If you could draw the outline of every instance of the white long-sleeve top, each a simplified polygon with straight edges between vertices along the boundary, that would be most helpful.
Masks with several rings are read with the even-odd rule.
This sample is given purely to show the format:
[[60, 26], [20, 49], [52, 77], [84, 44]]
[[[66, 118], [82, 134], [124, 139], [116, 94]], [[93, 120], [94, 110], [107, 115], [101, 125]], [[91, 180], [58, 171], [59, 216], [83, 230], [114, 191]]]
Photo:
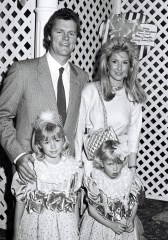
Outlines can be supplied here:
[[[127, 146], [129, 152], [133, 152], [137, 153], [138, 149], [141, 128], [142, 120], [142, 105], [140, 104], [134, 103], [127, 98], [126, 93], [124, 88], [116, 92], [116, 96], [109, 102], [105, 101], [104, 102], [107, 114], [107, 121], [109, 126], [113, 125], [112, 126], [118, 137], [119, 136], [125, 136]], [[85, 136], [85, 128], [93, 130], [96, 130], [104, 127], [104, 121], [102, 104], [99, 97], [99, 94], [96, 88], [95, 83], [88, 83], [82, 92], [80, 109], [76, 135], [75, 142], [75, 155], [77, 160], [81, 161], [82, 148]]]

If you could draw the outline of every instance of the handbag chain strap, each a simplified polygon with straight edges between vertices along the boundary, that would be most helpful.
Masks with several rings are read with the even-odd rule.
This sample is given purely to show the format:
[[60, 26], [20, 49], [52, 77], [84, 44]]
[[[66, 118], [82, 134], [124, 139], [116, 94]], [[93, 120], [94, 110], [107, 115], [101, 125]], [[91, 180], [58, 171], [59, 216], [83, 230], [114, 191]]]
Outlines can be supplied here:
[[95, 83], [98, 93], [99, 93], [99, 97], [102, 104], [103, 109], [104, 121], [105, 128], [109, 127], [108, 126], [107, 121], [107, 113], [104, 102], [103, 97], [101, 92], [100, 83], [98, 82]]

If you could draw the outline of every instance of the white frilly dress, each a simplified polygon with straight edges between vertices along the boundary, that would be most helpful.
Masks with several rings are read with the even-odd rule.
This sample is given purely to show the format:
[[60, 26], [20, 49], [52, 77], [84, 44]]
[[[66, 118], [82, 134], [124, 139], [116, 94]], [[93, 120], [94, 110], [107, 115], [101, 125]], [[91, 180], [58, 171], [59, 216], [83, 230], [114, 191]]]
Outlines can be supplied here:
[[[86, 176], [84, 182], [87, 194], [88, 203], [95, 208], [98, 213], [106, 219], [116, 222], [126, 223], [126, 219], [131, 216], [133, 207], [135, 203], [142, 203], [144, 199], [144, 189], [142, 184], [139, 178], [134, 174], [126, 167], [124, 167], [121, 172], [121, 174], [117, 179], [112, 179], [102, 171], [97, 169], [93, 168], [92, 177]], [[81, 225], [80, 236], [80, 240], [140, 240], [141, 238], [142, 228], [140, 220], [136, 217], [134, 224], [135, 224], [134, 231], [130, 233], [124, 232], [120, 235], [116, 234], [113, 230], [103, 225], [90, 216], [87, 209], [84, 214], [83, 220]]]
[[37, 176], [37, 182], [33, 184], [30, 183], [26, 184], [21, 181], [16, 171], [12, 184], [12, 189], [17, 201], [25, 204], [25, 209], [21, 221], [18, 236], [18, 240], [79, 240], [78, 231], [78, 226], [77, 219], [74, 212], [74, 209], [77, 202], [77, 194], [82, 184], [83, 170], [73, 158], [69, 157], [62, 157], [62, 160], [57, 164], [52, 164], [45, 161], [38, 161], [36, 158], [33, 167]]

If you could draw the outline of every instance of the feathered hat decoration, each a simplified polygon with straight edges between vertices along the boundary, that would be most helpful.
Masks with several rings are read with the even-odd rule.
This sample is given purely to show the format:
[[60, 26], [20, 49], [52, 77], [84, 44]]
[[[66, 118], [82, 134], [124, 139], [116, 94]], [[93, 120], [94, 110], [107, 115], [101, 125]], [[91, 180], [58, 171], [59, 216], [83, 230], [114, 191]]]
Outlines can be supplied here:
[[54, 111], [44, 111], [46, 112], [42, 112], [37, 118], [34, 124], [33, 123], [33, 127], [36, 131], [38, 129], [42, 129], [49, 123], [57, 125], [62, 127], [63, 126], [62, 124], [62, 120], [60, 115], [55, 113]]
[[118, 156], [121, 161], [124, 161], [125, 159], [130, 153], [129, 151], [126, 151], [126, 149], [123, 149], [123, 144], [119, 144], [115, 150], [114, 153], [114, 155]]

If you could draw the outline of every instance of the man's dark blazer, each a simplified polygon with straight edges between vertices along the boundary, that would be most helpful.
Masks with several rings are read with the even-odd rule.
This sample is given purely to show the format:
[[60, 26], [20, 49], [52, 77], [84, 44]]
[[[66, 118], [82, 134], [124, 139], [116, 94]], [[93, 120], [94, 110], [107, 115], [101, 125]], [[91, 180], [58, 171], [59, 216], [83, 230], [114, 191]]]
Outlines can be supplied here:
[[[10, 67], [7, 77], [5, 80], [0, 97], [0, 142], [7, 154], [10, 160], [13, 161], [20, 154], [24, 152], [29, 152], [31, 149], [31, 143], [32, 125], [37, 117], [42, 111], [51, 110], [58, 113], [55, 95], [51, 77], [46, 57], [46, 54], [43, 57], [16, 62]], [[74, 148], [74, 139], [79, 108], [81, 97], [81, 92], [85, 84], [88, 80], [88, 74], [78, 67], [70, 63], [70, 86], [69, 103], [66, 121], [64, 127], [65, 133], [71, 145], [72, 152]], [[14, 128], [13, 121], [16, 117], [16, 124]]]

